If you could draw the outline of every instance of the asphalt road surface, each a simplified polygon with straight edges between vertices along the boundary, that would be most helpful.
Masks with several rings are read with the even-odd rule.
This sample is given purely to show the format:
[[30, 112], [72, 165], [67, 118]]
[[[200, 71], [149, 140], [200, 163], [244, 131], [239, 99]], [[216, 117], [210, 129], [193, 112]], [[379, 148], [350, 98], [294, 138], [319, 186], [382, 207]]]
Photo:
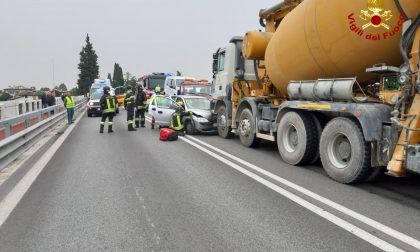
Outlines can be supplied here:
[[185, 137], [175, 142], [159, 142], [159, 130], [148, 127], [134, 132], [128, 132], [125, 121], [125, 111], [115, 118], [115, 134], [99, 134], [99, 118], [83, 117], [11, 213], [0, 229], [0, 251], [244, 251], [399, 251], [420, 251], [420, 178], [393, 179], [385, 176], [374, 183], [352, 186], [338, 184], [327, 177], [320, 166], [296, 167], [285, 164], [281, 159], [274, 144], [266, 143], [255, 149], [249, 149], [241, 145], [238, 139], [224, 140], [217, 136], [203, 136]]

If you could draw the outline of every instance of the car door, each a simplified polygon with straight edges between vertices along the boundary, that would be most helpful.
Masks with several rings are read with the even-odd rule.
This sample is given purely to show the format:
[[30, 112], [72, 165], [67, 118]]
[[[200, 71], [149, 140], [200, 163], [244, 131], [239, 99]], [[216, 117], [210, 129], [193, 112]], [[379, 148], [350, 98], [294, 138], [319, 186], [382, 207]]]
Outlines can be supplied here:
[[149, 108], [149, 112], [155, 119], [155, 124], [161, 126], [169, 126], [170, 118], [171, 120], [171, 115], [174, 113], [177, 106], [175, 102], [171, 99], [167, 97], [159, 96], [155, 96]]

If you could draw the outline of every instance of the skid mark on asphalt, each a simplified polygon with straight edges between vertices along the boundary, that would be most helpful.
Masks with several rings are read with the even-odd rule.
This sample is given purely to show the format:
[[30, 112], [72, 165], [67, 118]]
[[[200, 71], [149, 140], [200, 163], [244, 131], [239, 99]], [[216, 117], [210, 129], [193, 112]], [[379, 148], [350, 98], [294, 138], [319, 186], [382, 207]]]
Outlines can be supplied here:
[[[141, 198], [140, 188], [136, 187], [135, 190], [136, 195], [140, 203], [143, 210], [140, 210], [141, 213], [143, 213], [148, 223], [152, 230], [152, 238], [154, 241], [157, 248], [159, 248], [161, 239], [157, 232], [155, 224], [153, 223], [153, 219], [151, 218], [149, 214], [146, 206], [144, 202], [144, 198], [142, 196]], [[157, 251], [161, 251], [163, 250], [159, 250]]]

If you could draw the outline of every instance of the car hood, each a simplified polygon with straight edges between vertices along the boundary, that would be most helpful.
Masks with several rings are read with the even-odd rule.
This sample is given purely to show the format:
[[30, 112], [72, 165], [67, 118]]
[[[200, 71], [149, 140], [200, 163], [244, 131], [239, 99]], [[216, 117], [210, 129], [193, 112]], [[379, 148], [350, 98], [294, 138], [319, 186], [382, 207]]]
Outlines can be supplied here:
[[210, 110], [193, 109], [192, 109], [190, 109], [189, 111], [188, 109], [188, 113], [190, 111], [199, 116], [203, 117], [207, 119], [210, 119], [212, 116], [212, 114]]

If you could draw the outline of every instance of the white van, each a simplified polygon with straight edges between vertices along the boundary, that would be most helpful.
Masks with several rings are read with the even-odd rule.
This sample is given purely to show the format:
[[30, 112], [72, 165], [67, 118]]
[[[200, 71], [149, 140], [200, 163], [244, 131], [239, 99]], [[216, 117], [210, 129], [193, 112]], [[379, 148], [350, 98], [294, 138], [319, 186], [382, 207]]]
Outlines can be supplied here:
[[186, 79], [192, 79], [191, 77], [177, 76], [168, 76], [165, 81], [164, 86], [165, 95], [168, 96], [173, 96], [177, 95], [177, 91], [178, 91], [182, 82]]

